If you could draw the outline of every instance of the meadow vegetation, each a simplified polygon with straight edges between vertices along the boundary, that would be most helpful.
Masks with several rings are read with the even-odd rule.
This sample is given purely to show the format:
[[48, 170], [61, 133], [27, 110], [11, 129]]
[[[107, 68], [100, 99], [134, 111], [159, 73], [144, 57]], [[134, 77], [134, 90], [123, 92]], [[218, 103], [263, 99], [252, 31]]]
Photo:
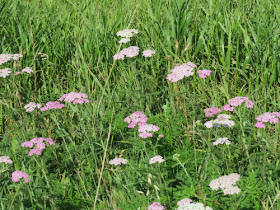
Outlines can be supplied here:
[[[280, 167], [279, 163], [280, 149], [279, 141], [280, 127], [278, 114], [271, 114], [272, 120], [266, 116], [256, 119], [265, 113], [280, 111], [280, 94], [279, 90], [280, 74], [280, 2], [269, 0], [218, 0], [134, 0], [79, 0], [0, 0], [0, 54], [21, 54], [22, 58], [3, 63], [0, 69], [10, 68], [11, 74], [0, 78], [0, 156], [7, 156], [11, 159], [0, 163], [0, 208], [8, 209], [147, 209], [158, 202], [167, 209], [178, 208], [177, 201], [187, 198], [215, 209], [280, 209]], [[166, 79], [173, 68], [189, 62], [196, 65], [193, 69], [194, 74], [175, 82]], [[228, 194], [221, 189], [212, 190], [213, 180], [231, 175], [235, 178], [236, 193]], [[136, 45], [139, 49], [139, 56], [117, 60], [112, 57], [122, 50]], [[247, 97], [247, 102], [235, 107], [233, 111], [219, 110], [232, 99], [239, 96]], [[117, 32], [128, 28], [138, 30], [130, 42], [119, 44], [120, 38]], [[230, 115], [234, 126], [204, 124], [219, 117], [229, 121], [226, 115]], [[81, 100], [74, 103], [68, 103], [63, 95], [71, 92], [84, 93]], [[136, 112], [141, 115], [141, 120], [134, 125], [129, 125], [134, 120], [128, 116]], [[31, 102], [43, 104], [30, 112], [23, 108]], [[211, 117], [203, 110], [215, 106], [219, 111]], [[201, 78], [197, 70], [210, 69], [211, 74]], [[151, 57], [142, 57], [142, 52], [148, 49], [156, 51]], [[32, 150], [33, 144], [41, 145], [40, 149]], [[142, 135], [150, 129], [152, 137]], [[56, 104], [46, 103], [60, 100]], [[27, 67], [24, 72], [18, 72]]]

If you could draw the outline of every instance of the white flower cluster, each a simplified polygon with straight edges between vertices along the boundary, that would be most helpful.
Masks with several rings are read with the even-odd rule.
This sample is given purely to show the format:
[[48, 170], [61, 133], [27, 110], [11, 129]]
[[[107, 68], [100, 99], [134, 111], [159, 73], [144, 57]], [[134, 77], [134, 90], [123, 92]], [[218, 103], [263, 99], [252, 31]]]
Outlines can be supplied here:
[[24, 57], [20, 54], [0, 54], [0, 65], [1, 65], [13, 59], [14, 60], [20, 60], [18, 59]]
[[126, 43], [130, 41], [130, 38], [134, 36], [134, 34], [138, 34], [138, 30], [134, 29], [125, 29], [121, 31], [119, 31], [117, 32], [117, 36], [123, 37], [122, 38], [119, 42], [120, 44], [122, 43]]
[[1, 77], [5, 78], [11, 74], [11, 69], [9, 68], [3, 68], [5, 69], [0, 69], [0, 77]]
[[203, 203], [187, 203], [189, 204], [185, 204], [180, 206], [175, 210], [213, 210], [212, 208], [207, 206], [205, 207]]
[[242, 190], [236, 186], [232, 186], [235, 185], [238, 180], [239, 182], [240, 176], [240, 175], [236, 173], [231, 173], [233, 174], [222, 176], [220, 177], [211, 181], [209, 185], [211, 189], [215, 190], [222, 189], [224, 193], [224, 195], [230, 195], [237, 194]]
[[161, 163], [165, 161], [162, 156], [158, 155], [159, 156], [155, 156], [149, 160], [149, 164], [153, 164], [159, 162], [157, 163]]
[[12, 164], [14, 162], [9, 158], [11, 157], [5, 156], [1, 156], [0, 159], [0, 163], [4, 162], [4, 163], [8, 164], [8, 163]]
[[231, 116], [226, 114], [221, 114], [217, 116], [217, 119], [208, 121], [204, 124], [207, 128], [212, 128], [213, 126], [216, 127], [222, 126], [222, 125], [226, 127], [231, 127], [235, 125], [234, 121], [228, 119], [232, 118], [231, 117]]
[[30, 102], [30, 103], [24, 106], [24, 107], [26, 110], [26, 112], [31, 112], [35, 110], [35, 108], [40, 108], [42, 105], [38, 103], [39, 104], [33, 103], [35, 102]]
[[225, 143], [227, 145], [231, 144], [231, 143], [228, 139], [227, 137], [223, 138], [219, 138], [214, 142], [213, 143], [214, 146], [216, 146], [216, 145]]
[[115, 158], [111, 160], [110, 159], [109, 164], [114, 165], [128, 164], [126, 163], [129, 162], [125, 159], [123, 158]]

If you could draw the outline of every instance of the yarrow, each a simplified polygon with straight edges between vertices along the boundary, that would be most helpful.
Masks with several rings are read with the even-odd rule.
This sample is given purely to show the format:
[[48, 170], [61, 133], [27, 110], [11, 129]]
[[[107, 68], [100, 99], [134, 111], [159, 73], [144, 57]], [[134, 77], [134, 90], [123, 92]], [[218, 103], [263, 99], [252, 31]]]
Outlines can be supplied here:
[[24, 182], [26, 182], [26, 183], [30, 181], [29, 175], [27, 173], [17, 170], [19, 171], [14, 171], [12, 174], [12, 180], [13, 182], [17, 182], [20, 180], [18, 179], [24, 178]]
[[178, 210], [214, 210], [211, 207], [207, 206], [205, 207], [203, 203], [190, 203], [182, 205], [175, 209]]
[[205, 116], [209, 117], [213, 117], [212, 116], [217, 114], [222, 111], [221, 110], [221, 109], [215, 107], [212, 107], [204, 109], [205, 115]]
[[205, 70], [200, 70], [196, 72], [200, 75], [198, 76], [204, 79], [207, 77], [205, 76], [210, 76], [212, 72], [211, 70], [203, 69]]
[[42, 105], [38, 103], [37, 105], [35, 102], [31, 102], [23, 107], [25, 108], [23, 109], [26, 109], [26, 112], [31, 112], [35, 110], [35, 108], [40, 108]]
[[226, 114], [221, 114], [217, 116], [217, 119], [208, 121], [204, 124], [207, 128], [210, 128], [214, 126], [215, 127], [219, 127], [223, 125], [223, 126], [227, 127], [231, 127], [235, 125], [234, 121], [228, 119], [232, 118], [231, 117], [231, 116]]
[[35, 155], [33, 154], [41, 155], [42, 150], [44, 149], [46, 145], [45, 145], [44, 141], [50, 143], [48, 144], [53, 145], [55, 144], [53, 140], [51, 138], [47, 138], [39, 137], [38, 138], [34, 138], [29, 141], [27, 141], [23, 142], [21, 146], [23, 147], [27, 147], [32, 148], [34, 144], [36, 144], [36, 148], [30, 150], [28, 155], [31, 156]]
[[244, 102], [246, 103], [246, 107], [249, 108], [253, 108], [254, 103], [247, 98], [249, 97], [245, 97], [239, 96], [234, 98], [233, 98], [228, 101], [229, 105], [235, 107], [239, 106]]
[[123, 158], [115, 158], [111, 160], [110, 159], [109, 164], [114, 165], [116, 165], [127, 164], [128, 160]]
[[45, 111], [53, 109], [60, 109], [64, 107], [65, 105], [60, 103], [57, 101], [50, 101], [46, 103], [45, 106], [40, 109], [41, 111]]
[[152, 50], [146, 50], [142, 52], [144, 57], [150, 57], [154, 54], [156, 54], [156, 52]]
[[138, 30], [134, 29], [125, 29], [117, 32], [117, 36], [119, 36], [125, 38], [130, 38], [134, 36], [134, 34], [138, 34]]
[[61, 97], [60, 96], [59, 101], [65, 101], [69, 103], [73, 102], [73, 104], [79, 103], [80, 104], [85, 103], [89, 103], [88, 96], [87, 94], [83, 93], [69, 92], [71, 93], [65, 94]]
[[165, 136], [162, 134], [161, 134], [157, 137], [162, 138]]
[[139, 136], [139, 137], [146, 138], [142, 136], [144, 136], [144, 135], [148, 137], [152, 137], [153, 136], [151, 132], [155, 132], [159, 130], [159, 127], [155, 125], [151, 124], [149, 124], [141, 122], [141, 123], [138, 124], [138, 132], [140, 133]]
[[159, 156], [155, 156], [149, 160], [149, 164], [154, 164], [158, 162], [159, 163], [161, 163], [165, 161], [162, 156], [158, 155]]
[[177, 202], [178, 207], [179, 206], [182, 206], [188, 204], [189, 204], [193, 201], [192, 200], [188, 198], [184, 198], [186, 199], [183, 199]]
[[11, 70], [10, 68], [3, 68], [5, 69], [0, 69], [0, 77], [6, 78], [6, 77], [10, 75], [12, 71]]
[[160, 202], [154, 202], [151, 204], [150, 205], [148, 209], [149, 210], [164, 210], [165, 209], [164, 206], [162, 206]]
[[257, 117], [256, 120], [258, 121], [255, 125], [255, 127], [260, 128], [265, 128], [265, 124], [263, 124], [269, 122], [270, 124], [274, 124], [279, 123], [280, 115], [280, 113], [278, 112], [267, 112]]
[[0, 65], [1, 65], [11, 60], [20, 60], [18, 59], [24, 57], [20, 54], [0, 54]]
[[212, 190], [215, 190], [222, 189], [224, 193], [224, 195], [229, 195], [238, 194], [241, 190], [236, 186], [232, 186], [235, 185], [238, 180], [239, 182], [240, 176], [240, 175], [236, 173], [231, 173], [233, 174], [222, 176], [220, 177], [211, 181], [209, 185]]
[[119, 42], [119, 44], [126, 43], [131, 41], [130, 38], [122, 38]]
[[215, 146], [219, 144], [224, 144], [225, 143], [227, 145], [231, 144], [231, 143], [228, 139], [227, 137], [223, 138], [219, 138], [214, 142], [213, 143], [214, 147]]
[[129, 116], [124, 119], [125, 122], [129, 123], [128, 128], [133, 128], [139, 123], [143, 123], [147, 122], [148, 119], [145, 114], [144, 115], [141, 111], [137, 111], [133, 113]]
[[113, 56], [113, 59], [116, 60], [120, 60], [120, 59], [124, 60], [125, 56], [131, 58], [136, 56], [139, 55], [139, 47], [135, 46], [130, 46], [132, 47], [125, 48], [118, 53]]
[[0, 159], [0, 163], [4, 162], [5, 164], [9, 164], [7, 163], [11, 164], [14, 162], [9, 158], [11, 157], [8, 156], [1, 156]]
[[172, 69], [171, 68], [171, 73], [168, 75], [167, 75], [166, 79], [172, 82], [178, 82], [178, 81], [183, 79], [184, 77], [188, 77], [194, 74], [194, 73], [193, 69], [197, 66], [194, 63], [190, 62], [186, 63], [185, 63], [179, 66], [177, 66]]

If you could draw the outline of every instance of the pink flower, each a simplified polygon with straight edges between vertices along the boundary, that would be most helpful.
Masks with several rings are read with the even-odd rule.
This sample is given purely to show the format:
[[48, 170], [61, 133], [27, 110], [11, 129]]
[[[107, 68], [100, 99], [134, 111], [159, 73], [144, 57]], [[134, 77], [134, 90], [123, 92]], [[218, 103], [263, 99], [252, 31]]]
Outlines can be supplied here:
[[113, 56], [113, 59], [116, 60], [122, 59], [122, 60], [126, 57], [124, 56], [131, 58], [136, 56], [139, 55], [139, 47], [135, 46], [130, 46], [132, 47], [125, 48], [118, 53]]
[[205, 115], [206, 116], [211, 117], [216, 114], [218, 114], [221, 110], [219, 108], [213, 107], [208, 108], [204, 109]]
[[161, 163], [165, 161], [162, 156], [158, 155], [159, 156], [155, 156], [149, 160], [149, 164], [153, 164], [159, 162], [157, 163]]
[[142, 52], [144, 57], [150, 57], [157, 52], [154, 51], [152, 50], [146, 50]]
[[211, 70], [203, 69], [205, 70], [200, 70], [196, 72], [200, 75], [198, 76], [204, 79], [207, 77], [205, 76], [211, 76], [209, 75], [213, 72]]
[[1, 156], [0, 159], [0, 163], [4, 162], [6, 164], [10, 163], [11, 164], [14, 162], [9, 158], [11, 157], [5, 156]]
[[143, 132], [144, 133], [140, 133], [138, 136], [142, 138], [144, 138], [153, 137], [153, 133], [149, 133]]
[[18, 59], [24, 57], [20, 54], [0, 54], [0, 65], [1, 65], [11, 60], [20, 60]]
[[240, 176], [240, 175], [236, 173], [231, 173], [233, 174], [222, 176], [220, 177], [211, 181], [209, 185], [212, 190], [218, 190], [219, 188], [223, 190], [224, 194], [225, 195], [229, 195], [227, 194], [233, 195], [231, 194], [236, 194], [240, 193], [241, 190], [236, 186], [232, 186], [235, 185], [238, 180], [239, 182]]
[[246, 103], [246, 107], [249, 108], [253, 108], [254, 103], [251, 101], [246, 97], [239, 96], [234, 98], [233, 98], [228, 101], [229, 103], [229, 105], [236, 107], [241, 105], [244, 101]]
[[23, 147], [27, 147], [32, 148], [34, 144], [36, 144], [36, 148], [30, 150], [28, 155], [31, 156], [35, 155], [33, 154], [41, 155], [43, 149], [45, 149], [46, 143], [45, 145], [44, 141], [50, 143], [48, 144], [53, 145], [55, 144], [53, 140], [50, 138], [46, 138], [40, 137], [38, 138], [34, 138], [29, 141], [23, 142], [21, 146]]
[[197, 66], [194, 63], [190, 62], [186, 63], [185, 63], [179, 66], [177, 66], [172, 69], [171, 70], [171, 74], [167, 75], [166, 79], [171, 81], [172, 82], [176, 82], [183, 79], [184, 77], [188, 77], [194, 74], [193, 69]]
[[183, 199], [177, 202], [178, 207], [179, 206], [182, 206], [188, 204], [189, 204], [193, 201], [192, 200], [188, 198], [184, 198], [186, 199]]
[[165, 136], [162, 134], [161, 134], [157, 137], [162, 138]]
[[143, 123], [147, 122], [148, 119], [145, 114], [144, 115], [141, 111], [137, 111], [133, 113], [129, 116], [124, 119], [125, 122], [130, 123], [128, 126], [128, 128], [133, 128], [139, 123]]
[[20, 72], [24, 73], [22, 72], [31, 73], [34, 71], [29, 67], [27, 67], [21, 70], [23, 71]]
[[73, 104], [79, 103], [80, 104], [85, 103], [89, 103], [88, 96], [87, 94], [83, 93], [69, 92], [71, 93], [65, 94], [61, 97], [60, 96], [59, 101], [65, 101], [69, 103], [73, 102]]
[[18, 179], [24, 178], [24, 182], [26, 182], [26, 183], [30, 181], [29, 175], [27, 173], [17, 170], [19, 171], [14, 171], [12, 174], [12, 180], [13, 182], [17, 182], [20, 180]]
[[57, 101], [51, 101], [47, 102], [45, 106], [40, 109], [41, 111], [45, 111], [53, 109], [60, 109], [64, 107], [65, 105], [60, 103]]
[[234, 107], [232, 107], [228, 104], [225, 105], [220, 108], [225, 111], [234, 111]]
[[162, 206], [160, 202], [154, 202], [151, 204], [150, 205], [148, 209], [149, 210], [164, 210], [165, 209], [164, 206]]
[[257, 122], [255, 125], [256, 128], [265, 128], [265, 124], [262, 122]]
[[18, 71], [14, 72], [14, 75], [17, 75], [22, 74], [21, 71]]
[[128, 164], [126, 163], [129, 162], [125, 159], [123, 158], [115, 158], [111, 160], [110, 159], [109, 164], [114, 165]]
[[155, 132], [159, 130], [159, 127], [155, 125], [151, 124], [149, 124], [141, 122], [141, 123], [138, 124], [138, 132], [142, 133], [143, 132]]
[[265, 126], [264, 122], [269, 122], [270, 124], [274, 124], [279, 123], [280, 115], [280, 113], [278, 112], [267, 112], [257, 117], [256, 120], [258, 121], [255, 125], [255, 127], [260, 128], [265, 128]]

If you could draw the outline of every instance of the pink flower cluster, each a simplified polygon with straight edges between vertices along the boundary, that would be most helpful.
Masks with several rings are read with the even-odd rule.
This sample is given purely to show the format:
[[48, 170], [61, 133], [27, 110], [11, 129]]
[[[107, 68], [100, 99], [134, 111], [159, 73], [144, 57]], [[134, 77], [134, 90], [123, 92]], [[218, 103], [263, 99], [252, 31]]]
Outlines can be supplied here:
[[109, 164], [114, 165], [116, 165], [127, 164], [128, 160], [123, 158], [115, 158], [111, 160], [110, 159]]
[[265, 124], [263, 123], [268, 122], [271, 124], [274, 124], [279, 123], [280, 113], [278, 112], [267, 112], [257, 117], [256, 120], [258, 121], [255, 125], [255, 127], [260, 128], [265, 128]]
[[171, 70], [171, 74], [167, 75], [166, 79], [172, 82], [176, 82], [183, 79], [184, 77], [188, 77], [194, 74], [193, 68], [197, 67], [194, 63], [190, 62], [187, 63], [185, 63], [179, 66], [177, 66], [172, 69]]
[[212, 72], [211, 70], [203, 69], [205, 70], [200, 70], [196, 72], [200, 75], [198, 76], [204, 79], [207, 77], [205, 76], [210, 76]]
[[35, 102], [30, 102], [30, 103], [24, 106], [24, 107], [26, 110], [26, 112], [31, 112], [35, 110], [35, 108], [40, 108], [42, 105], [38, 103], [37, 105]]
[[238, 194], [241, 190], [236, 186], [232, 186], [235, 185], [238, 180], [240, 179], [240, 175], [236, 173], [231, 173], [233, 174], [222, 176], [220, 177], [211, 181], [209, 185], [211, 189], [215, 190], [222, 189], [224, 193], [224, 195], [229, 195]]
[[29, 74], [34, 72], [33, 71], [30, 67], [29, 67], [25, 67], [27, 68], [22, 69], [22, 71], [18, 71], [14, 73], [14, 75], [18, 75], [24, 73], [24, 72]]
[[213, 117], [212, 116], [217, 114], [222, 111], [221, 110], [221, 109], [215, 107], [212, 107], [204, 109], [205, 115], [205, 116], [209, 117]]
[[80, 104], [85, 103], [89, 103], [88, 96], [87, 94], [83, 93], [69, 92], [71, 93], [65, 94], [63, 96], [59, 98], [59, 101], [63, 101], [63, 100], [69, 103], [73, 102], [73, 104], [79, 103]]
[[165, 209], [164, 206], [162, 206], [160, 202], [154, 202], [151, 204], [150, 205], [148, 209], [149, 210], [164, 210]]
[[146, 50], [142, 52], [144, 57], [150, 57], [154, 54], [156, 54], [156, 52], [152, 50]]
[[61, 103], [60, 103], [57, 101], [50, 101], [46, 103], [45, 106], [40, 109], [41, 111], [45, 111], [53, 109], [60, 109], [64, 107], [65, 105]]
[[27, 173], [17, 170], [19, 171], [14, 171], [12, 174], [12, 180], [13, 182], [17, 182], [20, 180], [18, 179], [24, 178], [24, 182], [26, 182], [26, 183], [30, 181], [29, 175]]
[[245, 97], [239, 96], [234, 98], [233, 98], [228, 101], [230, 106], [236, 107], [241, 105], [244, 101], [246, 103], [246, 107], [249, 108], [253, 108], [254, 103], [247, 98], [249, 97]]
[[177, 202], [178, 207], [179, 206], [183, 206], [187, 204], [189, 204], [193, 201], [192, 200], [188, 198], [184, 198], [186, 199], [183, 199]]
[[44, 149], [46, 145], [45, 145], [44, 141], [50, 143], [48, 144], [53, 145], [55, 144], [53, 140], [50, 138], [46, 138], [41, 137], [37, 138], [34, 138], [29, 141], [27, 141], [23, 142], [21, 146], [23, 147], [27, 147], [32, 148], [34, 144], [36, 144], [36, 148], [30, 150], [28, 155], [31, 156], [33, 156], [33, 154], [41, 155], [42, 150]]
[[129, 123], [128, 128], [134, 128], [138, 123], [138, 132], [140, 133], [139, 136], [140, 137], [142, 138], [153, 137], [153, 133], [151, 132], [155, 132], [159, 130], [159, 127], [155, 125], [146, 123], [148, 119], [145, 114], [144, 114], [140, 111], [136, 111], [129, 116], [124, 119], [125, 122]]
[[113, 59], [116, 60], [120, 60], [120, 59], [124, 60], [125, 56], [131, 58], [136, 56], [139, 55], [139, 47], [135, 46], [130, 46], [132, 47], [125, 48], [118, 53], [113, 56]]
[[4, 162], [6, 164], [10, 163], [11, 164], [14, 162], [9, 158], [11, 157], [5, 156], [1, 156], [0, 159], [0, 163]]
[[149, 160], [149, 164], [154, 164], [158, 162], [159, 163], [161, 163], [165, 161], [162, 156], [158, 155], [159, 156], [155, 156]]

